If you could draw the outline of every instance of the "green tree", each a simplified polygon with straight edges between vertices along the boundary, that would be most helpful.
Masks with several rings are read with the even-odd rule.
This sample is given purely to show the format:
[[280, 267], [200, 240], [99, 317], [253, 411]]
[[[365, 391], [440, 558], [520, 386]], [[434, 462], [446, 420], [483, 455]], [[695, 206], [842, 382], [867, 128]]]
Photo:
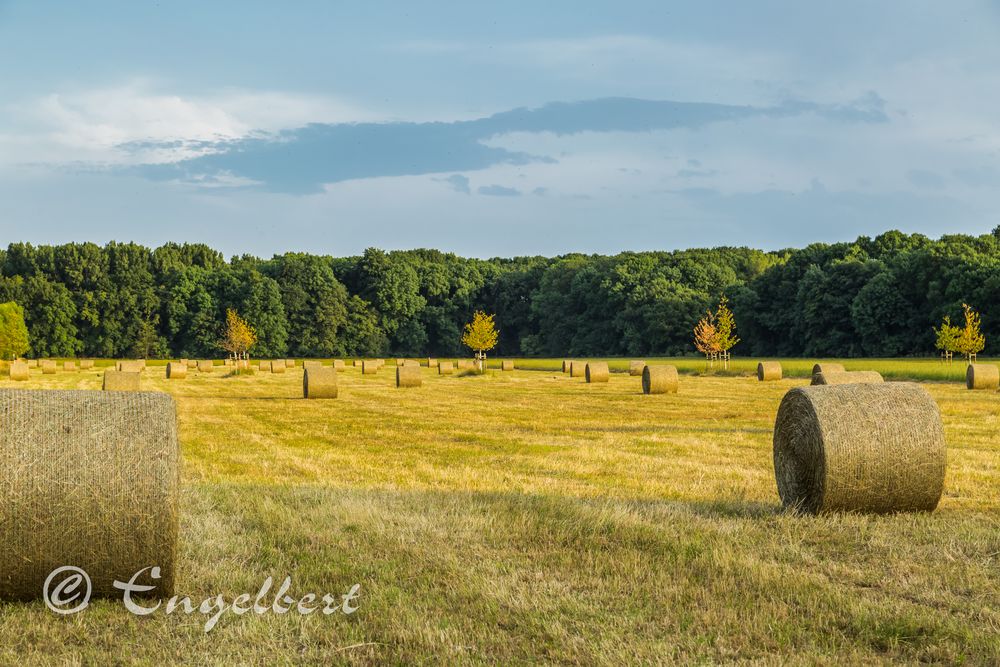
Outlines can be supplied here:
[[486, 352], [493, 349], [498, 342], [499, 334], [495, 326], [494, 315], [487, 315], [480, 310], [474, 314], [472, 322], [466, 323], [461, 342], [466, 346], [475, 351], [481, 373], [485, 370]]
[[8, 360], [18, 358], [30, 349], [30, 344], [28, 330], [25, 322], [23, 309], [17, 304], [13, 302], [0, 303], [0, 359]]

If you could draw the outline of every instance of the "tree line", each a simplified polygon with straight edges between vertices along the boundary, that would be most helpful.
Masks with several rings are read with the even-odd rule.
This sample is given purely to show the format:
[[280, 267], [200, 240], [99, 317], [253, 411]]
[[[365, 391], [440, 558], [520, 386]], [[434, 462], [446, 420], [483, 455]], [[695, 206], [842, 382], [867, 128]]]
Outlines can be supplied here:
[[702, 316], [726, 297], [740, 334], [733, 355], [804, 356], [889, 356], [933, 354], [936, 327], [946, 316], [960, 322], [965, 303], [980, 311], [989, 354], [1000, 325], [1000, 227], [988, 236], [951, 235], [937, 239], [891, 231], [876, 237], [769, 252], [735, 247], [594, 255], [476, 259], [427, 249], [389, 252], [371, 248], [359, 256], [337, 257], [290, 253], [266, 259], [245, 255], [228, 259], [206, 245], [170, 243], [154, 249], [131, 243], [72, 243], [54, 246], [13, 243], [0, 252], [0, 303], [14, 301], [23, 308], [34, 356], [152, 357], [204, 357], [218, 354], [230, 308], [251, 325], [257, 337], [252, 353], [258, 356], [462, 355], [462, 329], [478, 309], [495, 315], [499, 334], [497, 354], [532, 356], [634, 356], [695, 353], [692, 331]]

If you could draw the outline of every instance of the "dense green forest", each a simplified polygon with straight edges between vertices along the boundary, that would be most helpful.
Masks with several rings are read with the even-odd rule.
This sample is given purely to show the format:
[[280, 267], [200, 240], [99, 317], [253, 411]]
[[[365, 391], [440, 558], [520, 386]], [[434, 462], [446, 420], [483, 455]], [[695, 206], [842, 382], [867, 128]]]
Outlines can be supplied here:
[[742, 342], [733, 350], [736, 355], [826, 356], [895, 356], [933, 353], [933, 327], [946, 315], [960, 322], [963, 301], [981, 311], [988, 353], [1000, 349], [1000, 246], [1000, 227], [990, 235], [931, 238], [894, 232], [854, 241], [767, 252], [742, 247], [596, 255], [471, 259], [431, 250], [385, 252], [370, 248], [361, 256], [341, 258], [292, 253], [267, 259], [245, 256], [229, 259], [205, 245], [169, 244], [152, 250], [132, 243], [43, 245], [15, 243], [0, 253], [0, 302], [12, 300], [23, 306], [35, 356], [200, 357], [217, 355], [226, 308], [233, 307], [255, 327], [259, 337], [255, 356], [459, 355], [461, 329], [477, 308], [496, 314], [501, 336], [497, 354], [535, 356], [655, 355], [693, 353], [692, 330], [698, 318], [724, 294], [731, 300]]

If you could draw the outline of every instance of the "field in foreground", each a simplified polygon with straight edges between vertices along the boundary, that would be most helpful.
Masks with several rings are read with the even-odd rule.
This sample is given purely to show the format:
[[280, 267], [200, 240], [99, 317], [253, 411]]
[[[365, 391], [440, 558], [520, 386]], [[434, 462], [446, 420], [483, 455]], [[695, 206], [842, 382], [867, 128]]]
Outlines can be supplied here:
[[[945, 498], [930, 515], [800, 517], [780, 511], [771, 464], [771, 428], [780, 397], [803, 378], [762, 384], [745, 377], [684, 377], [677, 396], [643, 396], [637, 378], [614, 373], [606, 386], [591, 386], [556, 372], [534, 371], [442, 378], [425, 369], [423, 388], [396, 390], [389, 369], [364, 379], [353, 367], [340, 375], [341, 398], [331, 401], [301, 400], [301, 372], [225, 378], [221, 371], [169, 383], [155, 366], [145, 372], [145, 388], [171, 392], [177, 400], [183, 459], [179, 592], [195, 598], [256, 592], [265, 578], [293, 576], [292, 594], [339, 592], [361, 583], [360, 610], [352, 616], [227, 616], [207, 635], [200, 615], [133, 617], [112, 601], [99, 601], [76, 617], [57, 617], [40, 602], [0, 604], [0, 662], [113, 664], [127, 662], [209, 664], [547, 662], [609, 663], [714, 661], [843, 662], [910, 661], [996, 663], [1000, 651], [1000, 394], [967, 391], [958, 383], [927, 383], [943, 414], [949, 448]], [[0, 382], [0, 387], [99, 389], [100, 371], [40, 376], [25, 383]], [[872, 361], [863, 367], [892, 371]]]

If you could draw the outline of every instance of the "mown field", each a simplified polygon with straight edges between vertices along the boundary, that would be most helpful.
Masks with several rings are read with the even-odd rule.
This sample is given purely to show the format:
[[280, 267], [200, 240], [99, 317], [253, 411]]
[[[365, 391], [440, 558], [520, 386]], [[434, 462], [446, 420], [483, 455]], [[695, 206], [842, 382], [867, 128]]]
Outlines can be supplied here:
[[[301, 372], [225, 377], [223, 371], [168, 382], [153, 364], [144, 373], [145, 389], [171, 392], [177, 401], [183, 462], [179, 592], [195, 598], [256, 592], [265, 578], [293, 576], [292, 594], [341, 592], [361, 583], [360, 611], [351, 616], [225, 615], [211, 634], [204, 633], [202, 615], [133, 617], [114, 601], [98, 601], [76, 617], [57, 617], [40, 602], [0, 604], [0, 662], [32, 664], [298, 664], [763, 662], [777, 664], [916, 662], [987, 664], [1000, 662], [1000, 393], [966, 391], [963, 365], [916, 360], [847, 360], [846, 367], [881, 370], [887, 377], [923, 378], [942, 410], [949, 449], [945, 495], [936, 513], [919, 515], [802, 517], [781, 511], [773, 477], [770, 433], [778, 403], [786, 390], [803, 384], [813, 361], [784, 361], [788, 380], [764, 384], [745, 376], [757, 362], [735, 361], [731, 375], [705, 374], [704, 360], [676, 360], [685, 374], [678, 395], [642, 396], [638, 378], [615, 372], [607, 385], [589, 385], [555, 371], [560, 360], [521, 362], [514, 373], [443, 377], [425, 368], [422, 388], [397, 390], [390, 367], [371, 378], [350, 367], [340, 375], [340, 398], [330, 401], [301, 400]], [[99, 389], [100, 370], [43, 376], [35, 369], [29, 382], [0, 381], [0, 387]]]

